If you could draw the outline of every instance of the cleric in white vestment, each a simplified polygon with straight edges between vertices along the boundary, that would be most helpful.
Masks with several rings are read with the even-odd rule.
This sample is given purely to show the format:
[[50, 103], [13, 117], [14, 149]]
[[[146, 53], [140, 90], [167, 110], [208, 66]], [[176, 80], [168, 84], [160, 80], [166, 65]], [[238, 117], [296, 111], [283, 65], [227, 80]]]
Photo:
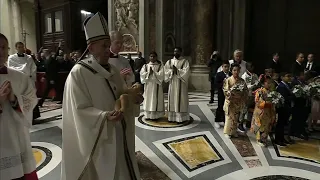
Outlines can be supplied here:
[[[86, 59], [80, 60], [72, 69], [66, 81], [64, 94], [63, 111], [63, 143], [62, 180], [140, 180], [139, 170], [137, 165], [133, 143], [135, 135], [133, 131], [134, 122], [128, 122], [133, 118], [124, 118], [126, 115], [119, 111], [114, 111], [115, 101], [124, 93], [128, 91], [125, 83], [121, 77], [119, 71], [112, 65], [108, 63], [110, 53], [109, 49], [110, 45], [110, 39], [105, 18], [99, 13], [98, 13], [84, 21], [84, 27], [88, 46], [87, 50], [91, 55]], [[141, 104], [141, 101], [136, 102]]]
[[[25, 74], [27, 76], [32, 80], [34, 87], [35, 87], [36, 78], [37, 74], [37, 67], [32, 57], [23, 52], [25, 52], [25, 45], [21, 42], [17, 42], [15, 46], [17, 51], [17, 53], [9, 56], [8, 61], [8, 67], [10, 67]], [[33, 120], [40, 117], [40, 111], [38, 106], [36, 106], [33, 111]], [[32, 124], [36, 123], [34, 122], [34, 120]]]
[[[233, 54], [233, 59], [229, 60], [230, 66], [234, 63], [238, 63], [240, 66], [240, 71], [239, 75], [241, 78], [243, 74], [247, 71], [246, 66], [246, 61], [243, 60], [243, 52], [240, 50], [235, 50]], [[222, 66], [220, 66], [217, 71], [217, 72], [221, 72], [222, 70]]]
[[144, 64], [142, 68], [141, 67], [140, 75], [141, 83], [144, 84], [144, 99], [143, 108], [145, 112], [145, 118], [148, 120], [156, 120], [164, 116], [164, 96], [162, 84], [164, 79], [164, 69], [163, 65], [160, 60], [159, 62], [157, 59], [157, 53], [155, 52], [151, 52], [149, 56], [149, 58], [150, 62], [148, 64]]
[[165, 72], [165, 82], [169, 82], [168, 99], [167, 112], [168, 110], [168, 120], [171, 122], [178, 122], [180, 123], [185, 121], [190, 120], [189, 114], [189, 110], [188, 87], [188, 81], [190, 74], [190, 69], [188, 60], [181, 57], [182, 50], [179, 46], [174, 49], [174, 58], [167, 61], [164, 68]]
[[20, 180], [38, 180], [36, 172], [36, 165], [32, 150], [29, 131], [32, 121], [32, 117], [33, 109], [37, 103], [36, 91], [30, 78], [24, 74], [14, 69], [4, 66], [8, 57], [8, 40], [4, 35], [0, 33], [0, 180], [10, 180], [15, 179]]
[[31, 56], [24, 53], [25, 49], [24, 44], [21, 42], [17, 42], [15, 46], [17, 50], [17, 53], [9, 56], [8, 61], [8, 67], [10, 67], [19, 71], [22, 72], [28, 76], [35, 82], [36, 80], [37, 67], [33, 60], [33, 59]]
[[110, 53], [109, 63], [115, 66], [119, 70], [121, 75], [126, 83], [128, 87], [131, 87], [133, 84], [135, 80], [135, 76], [133, 72], [129, 62], [128, 59], [123, 56], [119, 55], [119, 53], [121, 50], [123, 46], [123, 39], [122, 34], [118, 31], [112, 31], [110, 32], [111, 44], [110, 49], [111, 55]]

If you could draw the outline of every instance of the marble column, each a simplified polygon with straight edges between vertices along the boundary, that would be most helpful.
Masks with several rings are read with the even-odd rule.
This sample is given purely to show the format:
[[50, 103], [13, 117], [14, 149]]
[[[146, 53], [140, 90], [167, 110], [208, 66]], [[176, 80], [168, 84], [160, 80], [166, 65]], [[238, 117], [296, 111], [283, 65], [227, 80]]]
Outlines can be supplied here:
[[156, 0], [156, 34], [156, 51], [158, 55], [158, 59], [162, 61], [163, 61], [163, 49], [164, 45], [163, 40], [164, 36], [163, 23], [163, 0]]
[[216, 13], [214, 11], [214, 0], [198, 0], [196, 1], [192, 1], [192, 15], [193, 13], [192, 20], [190, 26], [192, 29], [191, 42], [190, 40], [192, 50], [191, 57], [192, 61], [191, 64], [191, 75], [189, 84], [190, 84], [189, 88], [192, 90], [206, 91], [210, 90], [210, 83], [208, 80], [208, 69], [206, 64], [213, 50], [214, 36], [215, 33], [214, 28], [215, 20], [214, 18]]

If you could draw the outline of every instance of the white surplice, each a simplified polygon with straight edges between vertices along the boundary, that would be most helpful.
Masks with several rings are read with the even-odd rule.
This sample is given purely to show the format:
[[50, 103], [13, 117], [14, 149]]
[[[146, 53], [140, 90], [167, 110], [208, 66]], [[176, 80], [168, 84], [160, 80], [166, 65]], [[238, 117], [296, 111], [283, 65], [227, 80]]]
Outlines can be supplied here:
[[[163, 66], [161, 63], [157, 62], [154, 63], [150, 62], [147, 64], [143, 65], [142, 70], [141, 68], [140, 75], [141, 83], [144, 84], [144, 99], [143, 108], [145, 112], [145, 117], [148, 119], [158, 119], [164, 116], [164, 97], [162, 84], [164, 79], [164, 71]], [[154, 73], [150, 74], [150, 68], [152, 68], [153, 72]]]
[[36, 91], [29, 77], [22, 73], [14, 69], [8, 68], [8, 74], [0, 74], [0, 86], [7, 80], [10, 81], [13, 92], [17, 98], [19, 105], [19, 109], [14, 109], [9, 101], [7, 101], [2, 105], [3, 111], [0, 115], [0, 180], [9, 180], [19, 178], [36, 170], [36, 165], [31, 146], [29, 130], [32, 123], [32, 119], [33, 109], [37, 103]]
[[10, 55], [8, 59], [8, 67], [10, 67], [24, 73], [32, 79], [33, 79], [34, 83], [36, 81], [36, 77], [37, 69], [36, 65], [33, 60], [33, 59], [30, 55], [24, 54], [23, 53], [24, 57], [19, 57], [17, 53], [16, 54]]
[[[167, 105], [168, 113], [168, 120], [172, 122], [181, 122], [186, 121], [190, 119], [189, 114], [189, 110], [188, 87], [188, 81], [190, 74], [190, 69], [188, 60], [182, 58], [176, 59], [175, 57], [172, 59], [167, 61], [164, 68], [165, 72], [165, 82], [169, 82], [168, 101], [168, 107]], [[172, 70], [173, 65], [177, 67], [178, 71], [177, 74], [173, 74], [173, 68]]]
[[[117, 68], [118, 68], [119, 71], [123, 70], [124, 68], [128, 68], [132, 69], [128, 60], [124, 57], [120, 55], [118, 55], [118, 58], [114, 58], [110, 57], [109, 59], [109, 63], [113, 65]], [[128, 75], [127, 75], [126, 79], [124, 79], [128, 87], [131, 87], [135, 80], [135, 76], [133, 72], [132, 72]]]
[[[117, 69], [112, 64], [110, 72], [106, 71], [93, 57], [81, 61], [73, 67], [66, 81], [63, 106], [63, 150], [62, 173], [62, 180], [77, 180], [87, 165], [87, 168], [83, 175], [82, 180], [126, 180], [131, 179], [132, 173], [138, 180], [140, 177], [135, 156], [134, 143], [134, 119], [133, 115], [125, 115], [125, 119], [119, 122], [112, 122], [107, 120], [107, 113], [114, 110], [115, 102], [125, 90], [126, 86]], [[97, 143], [93, 156], [92, 161], [88, 162], [91, 153], [100, 131], [101, 135]]]

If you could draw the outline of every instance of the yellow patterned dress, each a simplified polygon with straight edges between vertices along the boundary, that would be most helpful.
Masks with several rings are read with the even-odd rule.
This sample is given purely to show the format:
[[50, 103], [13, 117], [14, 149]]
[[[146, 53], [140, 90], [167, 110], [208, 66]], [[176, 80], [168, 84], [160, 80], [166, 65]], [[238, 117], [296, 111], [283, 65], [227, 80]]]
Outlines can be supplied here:
[[251, 127], [251, 131], [255, 134], [258, 141], [266, 142], [268, 136], [273, 124], [275, 121], [276, 117], [276, 113], [275, 106], [270, 102], [268, 102], [264, 100], [266, 96], [269, 91], [268, 90], [264, 88], [259, 88], [261, 89], [258, 89], [255, 95], [255, 106]]
[[[241, 77], [237, 78], [237, 79], [232, 76], [231, 76], [224, 81], [223, 90], [226, 98], [225, 101], [223, 109], [224, 109], [225, 113], [226, 121], [225, 120], [224, 134], [226, 134], [230, 136], [236, 135], [240, 114], [246, 106], [246, 103], [248, 95], [248, 89], [245, 82]], [[240, 84], [244, 84], [245, 89], [241, 92], [237, 92], [236, 94], [230, 92], [233, 86], [238, 83]]]

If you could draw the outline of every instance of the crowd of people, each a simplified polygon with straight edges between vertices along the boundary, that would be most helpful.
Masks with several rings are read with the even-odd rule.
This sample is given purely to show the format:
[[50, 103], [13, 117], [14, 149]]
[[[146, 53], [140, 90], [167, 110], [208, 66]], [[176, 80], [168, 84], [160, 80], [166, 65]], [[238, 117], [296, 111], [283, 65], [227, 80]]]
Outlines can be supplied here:
[[[279, 54], [275, 53], [271, 62], [265, 68], [265, 73], [259, 76], [254, 73], [254, 67], [252, 63], [242, 60], [243, 54], [241, 50], [235, 50], [232, 60], [226, 61], [221, 60], [217, 51], [213, 52], [211, 58], [208, 62], [208, 67], [210, 67], [210, 73], [209, 78], [211, 82], [211, 97], [210, 104], [214, 103], [214, 94], [216, 89], [218, 93], [218, 106], [216, 110], [215, 123], [216, 128], [223, 126], [226, 137], [230, 138], [238, 136], [238, 132], [243, 133], [249, 129], [256, 135], [257, 141], [260, 145], [267, 146], [267, 139], [270, 133], [274, 132], [275, 144], [282, 146], [286, 146], [294, 143], [293, 137], [308, 140], [310, 133], [314, 131], [314, 127], [319, 119], [320, 106], [319, 105], [320, 101], [317, 97], [303, 96], [296, 96], [293, 90], [296, 86], [305, 87], [311, 83], [318, 83], [320, 79], [320, 66], [314, 60], [314, 54], [308, 54], [308, 61], [304, 63], [304, 55], [298, 52], [296, 60], [292, 65], [291, 68], [285, 69], [279, 60]], [[279, 92], [284, 101], [282, 104], [273, 102], [270, 97], [273, 91]], [[287, 134], [285, 128], [288, 127]]]
[[[87, 43], [87, 50], [81, 55], [80, 51], [69, 55], [62, 52], [60, 42], [55, 54], [41, 48], [35, 60], [25, 53], [24, 45], [20, 41], [16, 45], [17, 53], [8, 57], [8, 39], [0, 33], [0, 117], [1, 149], [0, 162], [5, 165], [0, 167], [0, 179], [9, 180], [38, 180], [31, 145], [29, 131], [37, 104], [41, 106], [48, 93], [47, 89], [41, 100], [37, 100], [35, 82], [37, 69], [46, 71], [46, 84], [48, 89], [55, 88], [60, 91], [56, 86], [58, 69], [63, 65], [64, 70], [70, 71], [64, 87], [62, 113], [63, 128], [62, 133], [62, 180], [97, 180], [106, 178], [116, 180], [139, 180], [140, 176], [135, 154], [135, 118], [140, 115], [140, 105], [143, 101], [146, 120], [155, 121], [166, 116], [169, 122], [181, 123], [190, 120], [189, 113], [188, 84], [190, 73], [189, 61], [182, 57], [182, 49], [178, 47], [174, 48], [174, 57], [164, 64], [157, 58], [157, 52], [150, 52], [148, 64], [139, 52], [138, 58], [133, 62], [129, 54], [127, 58], [119, 55], [123, 42], [121, 33], [116, 31], [108, 32], [106, 20], [99, 12], [85, 20], [84, 27]], [[320, 83], [318, 66], [313, 60], [313, 54], [308, 55], [308, 62], [304, 64], [304, 56], [300, 52], [290, 72], [281, 67], [278, 54], [274, 55], [270, 64], [265, 69], [265, 73], [259, 76], [254, 73], [254, 67], [252, 63], [244, 61], [242, 51], [236, 49], [231, 60], [221, 60], [217, 51], [212, 54], [208, 64], [210, 68], [211, 94], [211, 99], [209, 103], [213, 104], [215, 91], [218, 91], [218, 106], [216, 112], [216, 128], [224, 127], [224, 133], [227, 138], [237, 137], [239, 132], [245, 132], [248, 128], [256, 135], [257, 141], [260, 145], [266, 146], [269, 133], [275, 132], [275, 143], [280, 146], [294, 143], [293, 136], [307, 140], [312, 128], [319, 118], [319, 99], [305, 96], [295, 96], [291, 88], [295, 85], [303, 86], [313, 82]], [[165, 109], [163, 86], [164, 81], [169, 83], [168, 103]], [[276, 103], [268, 96], [274, 92], [278, 92], [283, 100]], [[288, 124], [290, 130], [285, 134], [285, 128]]]

